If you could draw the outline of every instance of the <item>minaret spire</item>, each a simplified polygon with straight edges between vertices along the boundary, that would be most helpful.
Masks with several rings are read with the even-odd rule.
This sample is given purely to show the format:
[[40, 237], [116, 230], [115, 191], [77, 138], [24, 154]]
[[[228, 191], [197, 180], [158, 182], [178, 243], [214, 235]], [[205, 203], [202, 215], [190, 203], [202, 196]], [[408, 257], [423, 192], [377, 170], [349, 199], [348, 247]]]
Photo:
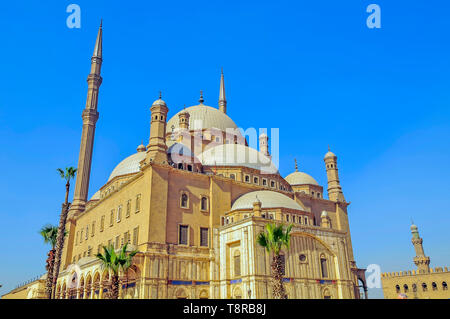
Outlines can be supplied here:
[[225, 95], [225, 89], [224, 78], [223, 69], [222, 67], [221, 74], [220, 87], [219, 100], [218, 104], [219, 106], [219, 110], [226, 114], [227, 110], [227, 103]]
[[297, 161], [298, 160], [294, 159], [295, 163], [295, 171], [298, 172], [298, 166]]
[[87, 198], [89, 185], [93, 146], [94, 142], [95, 128], [99, 115], [97, 111], [99, 88], [102, 82], [102, 78], [100, 75], [102, 63], [102, 21], [99, 28], [94, 50], [91, 60], [91, 71], [87, 79], [88, 85], [88, 90], [86, 104], [85, 108], [82, 113], [83, 124], [77, 174], [74, 194], [73, 203], [70, 209], [71, 213], [74, 214], [84, 211]]

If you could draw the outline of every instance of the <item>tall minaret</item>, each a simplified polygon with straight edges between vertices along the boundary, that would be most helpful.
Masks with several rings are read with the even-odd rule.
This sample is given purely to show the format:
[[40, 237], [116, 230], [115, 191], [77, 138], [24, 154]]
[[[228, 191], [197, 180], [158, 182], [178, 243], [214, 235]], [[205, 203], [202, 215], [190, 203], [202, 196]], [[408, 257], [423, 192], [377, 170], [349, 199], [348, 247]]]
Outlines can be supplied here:
[[424, 239], [420, 238], [418, 228], [416, 225], [412, 224], [411, 227], [412, 239], [412, 243], [414, 247], [416, 254], [416, 255], [413, 260], [415, 264], [418, 268], [419, 272], [429, 272], [429, 270], [430, 258], [426, 256], [425, 255], [422, 243]]
[[87, 199], [89, 184], [95, 130], [95, 126], [99, 116], [97, 109], [99, 88], [102, 82], [102, 78], [100, 74], [102, 62], [102, 22], [99, 28], [93, 55], [91, 59], [91, 71], [87, 79], [88, 87], [86, 106], [82, 113], [83, 124], [81, 142], [79, 155], [77, 175], [74, 194], [73, 202], [70, 210], [75, 213], [80, 212], [84, 210]]
[[225, 90], [224, 79], [223, 68], [221, 72], [220, 89], [219, 100], [218, 104], [219, 106], [219, 110], [226, 114], [227, 112], [227, 103], [225, 95]]
[[324, 160], [326, 167], [327, 176], [328, 182], [328, 194], [329, 200], [334, 201], [345, 202], [345, 200], [339, 180], [337, 164], [337, 156], [331, 152], [328, 146], [328, 151], [325, 156]]

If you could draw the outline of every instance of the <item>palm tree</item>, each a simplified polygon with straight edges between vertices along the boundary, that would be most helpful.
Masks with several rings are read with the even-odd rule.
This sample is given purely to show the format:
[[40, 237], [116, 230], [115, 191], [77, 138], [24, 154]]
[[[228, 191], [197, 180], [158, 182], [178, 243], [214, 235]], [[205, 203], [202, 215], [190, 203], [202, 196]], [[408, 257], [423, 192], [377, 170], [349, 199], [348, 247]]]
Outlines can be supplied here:
[[54, 263], [55, 251], [56, 242], [58, 227], [54, 226], [48, 224], [42, 227], [39, 233], [44, 238], [44, 243], [48, 243], [51, 245], [51, 249], [48, 253], [48, 257], [46, 261], [47, 278], [46, 281], [45, 291], [48, 299], [50, 299], [52, 295], [52, 283]]
[[257, 240], [258, 244], [266, 249], [269, 254], [272, 253], [272, 263], [271, 263], [273, 287], [273, 294], [275, 299], [287, 299], [287, 295], [283, 283], [283, 267], [284, 267], [280, 253], [284, 246], [288, 251], [290, 244], [290, 233], [293, 225], [291, 224], [287, 226], [286, 231], [281, 223], [278, 227], [275, 223], [270, 223], [266, 225], [266, 230], [258, 235]]
[[61, 262], [61, 257], [64, 243], [64, 239], [65, 229], [67, 218], [69, 206], [68, 199], [70, 187], [70, 182], [75, 176], [77, 169], [73, 167], [66, 167], [65, 171], [59, 168], [57, 170], [61, 178], [66, 181], [66, 191], [64, 205], [63, 203], [60, 219], [56, 243], [56, 247], [54, 267], [53, 277], [52, 294], [54, 299], [56, 289], [56, 285], [59, 273], [60, 266]]
[[127, 242], [120, 250], [118, 254], [115, 251], [113, 246], [111, 244], [109, 247], [103, 246], [104, 254], [98, 253], [96, 257], [102, 262], [102, 268], [108, 270], [112, 276], [111, 277], [111, 288], [110, 299], [118, 299], [119, 295], [119, 272], [122, 271], [126, 273], [131, 266], [133, 257], [139, 252], [136, 250], [127, 253]]

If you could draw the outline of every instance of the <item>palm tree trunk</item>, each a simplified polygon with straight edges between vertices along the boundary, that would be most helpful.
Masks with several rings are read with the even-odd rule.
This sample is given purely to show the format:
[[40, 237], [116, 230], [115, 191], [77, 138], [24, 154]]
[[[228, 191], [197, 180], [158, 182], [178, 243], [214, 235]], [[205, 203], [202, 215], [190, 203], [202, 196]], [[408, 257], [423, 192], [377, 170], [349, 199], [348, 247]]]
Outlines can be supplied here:
[[272, 272], [273, 290], [273, 297], [276, 299], [287, 299], [287, 296], [283, 282], [282, 267], [282, 263], [281, 256], [279, 255], [274, 255], [273, 258], [271, 265]]
[[56, 289], [56, 285], [59, 273], [61, 261], [62, 252], [64, 244], [64, 239], [65, 229], [67, 218], [69, 205], [68, 202], [69, 191], [70, 187], [70, 183], [68, 181], [66, 185], [66, 190], [65, 201], [62, 206], [62, 210], [60, 218], [60, 222], [59, 224], [57, 237], [56, 248], [54, 268], [53, 276], [52, 295], [54, 299], [55, 297]]
[[118, 275], [114, 275], [112, 276], [111, 291], [111, 298], [114, 299], [118, 299], [119, 295], [119, 277]]
[[51, 249], [48, 254], [48, 258], [46, 262], [47, 276], [45, 290], [46, 295], [48, 299], [51, 299], [52, 297], [53, 276], [54, 266], [54, 265], [55, 249]]

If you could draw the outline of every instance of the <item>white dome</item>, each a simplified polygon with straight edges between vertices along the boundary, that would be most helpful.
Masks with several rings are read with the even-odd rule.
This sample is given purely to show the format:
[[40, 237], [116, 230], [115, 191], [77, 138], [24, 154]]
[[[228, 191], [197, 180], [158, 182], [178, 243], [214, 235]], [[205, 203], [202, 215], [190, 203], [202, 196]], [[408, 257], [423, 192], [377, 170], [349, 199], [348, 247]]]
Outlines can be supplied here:
[[285, 179], [291, 186], [294, 185], [315, 185], [319, 186], [318, 182], [312, 177], [304, 172], [299, 172], [297, 171], [292, 173], [285, 177]]
[[269, 157], [254, 149], [241, 144], [221, 144], [223, 145], [218, 145], [207, 150], [202, 153], [198, 157], [203, 166], [242, 166], [259, 170], [264, 173], [271, 174], [277, 174], [278, 170]]
[[258, 199], [261, 203], [261, 208], [285, 208], [299, 210], [304, 210], [304, 208], [298, 203], [286, 195], [273, 191], [262, 190], [264, 191], [256, 191], [245, 194], [236, 199], [232, 206], [231, 210], [249, 209], [253, 209], [253, 203]]
[[179, 127], [179, 113], [185, 112], [189, 113], [189, 130], [195, 130], [211, 128], [216, 128], [226, 132], [227, 128], [237, 129], [238, 127], [230, 117], [221, 111], [215, 108], [201, 104], [199, 105], [192, 106], [182, 110], [176, 114], [168, 121], [166, 129], [166, 133], [171, 133], [173, 128], [176, 131]]
[[128, 174], [132, 173], [136, 173], [140, 171], [140, 164], [139, 164], [146, 156], [146, 152], [138, 152], [126, 158], [117, 165], [114, 169], [109, 177], [108, 182], [114, 178], [114, 177]]

